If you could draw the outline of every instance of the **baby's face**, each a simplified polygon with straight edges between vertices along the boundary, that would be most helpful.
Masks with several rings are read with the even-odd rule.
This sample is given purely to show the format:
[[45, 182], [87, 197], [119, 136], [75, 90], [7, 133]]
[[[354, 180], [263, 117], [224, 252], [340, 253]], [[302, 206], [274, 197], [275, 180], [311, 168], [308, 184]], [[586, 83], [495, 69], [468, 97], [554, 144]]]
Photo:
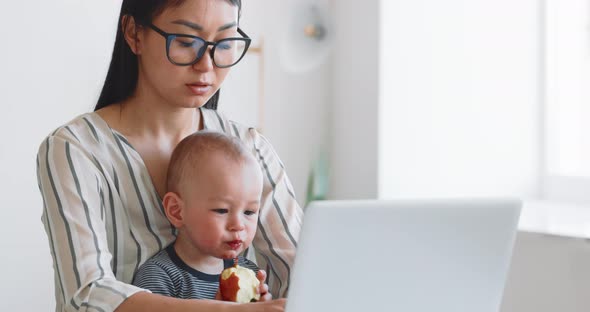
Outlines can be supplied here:
[[181, 187], [183, 192], [184, 209], [183, 213], [184, 225], [182, 229], [194, 247], [204, 254], [220, 258], [235, 258], [250, 245], [256, 232], [262, 187], [262, 175], [260, 166], [252, 159], [239, 162], [222, 157], [207, 157], [207, 164], [198, 166], [198, 172], [194, 180]]

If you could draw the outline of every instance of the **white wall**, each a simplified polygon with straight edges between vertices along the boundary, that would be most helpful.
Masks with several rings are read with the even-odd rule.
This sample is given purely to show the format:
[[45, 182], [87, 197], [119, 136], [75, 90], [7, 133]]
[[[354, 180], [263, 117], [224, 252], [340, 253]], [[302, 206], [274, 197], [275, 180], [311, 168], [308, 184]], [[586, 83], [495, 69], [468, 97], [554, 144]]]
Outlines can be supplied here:
[[332, 62], [332, 103], [330, 129], [331, 152], [330, 163], [330, 185], [329, 198], [338, 199], [377, 198], [378, 142], [379, 48], [379, 1], [375, 0], [360, 1], [333, 1], [333, 14], [335, 34], [334, 51]]
[[379, 159], [379, 198], [438, 196], [478, 196], [511, 195], [529, 197], [538, 196], [539, 148], [539, 39], [538, 3], [534, 0], [516, 1], [418, 0], [410, 1], [389, 0], [381, 2], [380, 70]]
[[325, 62], [318, 67], [307, 72], [297, 74], [288, 72], [281, 66], [279, 50], [285, 35], [287, 22], [291, 17], [290, 10], [299, 0], [285, 0], [281, 1], [267, 0], [250, 0], [244, 3], [242, 26], [250, 32], [261, 35], [264, 40], [265, 50], [265, 120], [263, 133], [271, 142], [284, 163], [294, 187], [299, 204], [304, 205], [308, 177], [311, 165], [318, 155], [321, 146], [326, 144], [329, 104], [331, 96], [329, 87], [330, 71], [330, 62]]
[[[103, 82], [113, 45], [115, 28], [121, 0], [81, 1], [64, 0], [54, 1], [31, 1], [14, 1], [0, 10], [0, 34], [3, 38], [0, 51], [0, 102], [4, 111], [0, 116], [0, 132], [2, 136], [0, 143], [0, 192], [4, 203], [0, 220], [0, 246], [4, 255], [0, 261], [0, 275], [3, 279], [0, 288], [0, 311], [47, 311], [53, 309], [53, 271], [47, 240], [40, 220], [42, 205], [35, 177], [35, 157], [39, 144], [50, 131], [81, 113], [92, 110]], [[283, 159], [300, 201], [303, 202], [309, 166], [319, 144], [325, 137], [324, 127], [329, 96], [326, 65], [311, 72], [299, 75], [286, 74], [279, 66], [277, 43], [282, 32], [277, 28], [289, 14], [284, 1], [252, 0], [244, 3], [244, 27], [250, 35], [263, 35], [267, 44], [266, 75], [266, 114], [265, 133]]]
[[375, 198], [477, 195], [513, 195], [533, 197], [538, 195], [539, 149], [539, 104], [538, 3], [532, 0], [513, 3], [507, 0], [495, 2], [451, 0], [442, 2], [425, 0], [409, 1], [389, 0], [385, 1], [372, 0], [361, 3], [350, 1], [332, 1], [336, 37], [332, 62], [332, 106], [330, 128], [330, 198]]
[[95, 1], [14, 1], [4, 6], [0, 13], [0, 34], [2, 38], [0, 62], [0, 102], [4, 111], [0, 115], [0, 131], [2, 138], [0, 142], [0, 191], [3, 202], [2, 215], [0, 219], [0, 247], [3, 254], [0, 266], [0, 275], [3, 279], [0, 288], [0, 311], [47, 311], [53, 309], [53, 274], [51, 258], [47, 241], [40, 218], [42, 210], [42, 204], [36, 181], [35, 158], [38, 146], [46, 135], [55, 128], [80, 113], [91, 109], [95, 100], [105, 72], [112, 46], [118, 1], [114, 0]]

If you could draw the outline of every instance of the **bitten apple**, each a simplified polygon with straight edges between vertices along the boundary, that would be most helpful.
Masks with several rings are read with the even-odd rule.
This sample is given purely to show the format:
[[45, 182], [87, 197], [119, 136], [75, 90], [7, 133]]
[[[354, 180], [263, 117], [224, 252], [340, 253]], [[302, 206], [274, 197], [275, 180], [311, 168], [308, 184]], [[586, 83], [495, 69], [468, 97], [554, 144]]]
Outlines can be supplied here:
[[250, 269], [240, 266], [236, 263], [234, 266], [226, 269], [221, 273], [219, 284], [222, 299], [226, 301], [231, 301], [239, 303], [246, 303], [260, 300], [260, 295], [257, 290], [261, 282], [258, 280], [254, 271]]

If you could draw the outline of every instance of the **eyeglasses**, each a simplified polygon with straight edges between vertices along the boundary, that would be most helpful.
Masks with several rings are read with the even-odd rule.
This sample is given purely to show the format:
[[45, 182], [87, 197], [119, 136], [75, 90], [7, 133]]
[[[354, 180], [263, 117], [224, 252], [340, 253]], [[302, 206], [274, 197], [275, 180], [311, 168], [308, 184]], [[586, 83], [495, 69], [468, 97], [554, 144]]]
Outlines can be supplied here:
[[166, 39], [166, 50], [167, 56], [170, 62], [176, 65], [183, 66], [188, 66], [196, 63], [203, 57], [209, 46], [212, 46], [210, 53], [214, 65], [221, 68], [225, 68], [230, 67], [238, 63], [243, 57], [250, 46], [251, 40], [239, 27], [237, 32], [243, 37], [237, 38], [228, 38], [220, 40], [216, 42], [210, 42], [196, 36], [181, 34], [175, 34], [167, 33], [157, 27], [151, 23], [147, 25]]

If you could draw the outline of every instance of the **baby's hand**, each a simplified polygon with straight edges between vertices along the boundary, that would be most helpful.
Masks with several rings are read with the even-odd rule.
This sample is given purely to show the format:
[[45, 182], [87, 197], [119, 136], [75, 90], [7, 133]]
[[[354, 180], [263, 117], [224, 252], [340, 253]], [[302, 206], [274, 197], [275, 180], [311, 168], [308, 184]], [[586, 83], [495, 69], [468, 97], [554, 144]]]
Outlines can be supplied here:
[[215, 300], [223, 301], [223, 296], [222, 298], [220, 289], [218, 289], [216, 294], [215, 296]]
[[267, 274], [264, 270], [259, 270], [256, 275], [257, 278], [260, 282], [258, 289], [258, 293], [260, 294], [260, 298], [259, 301], [268, 301], [272, 300], [272, 295], [269, 291], [269, 287], [268, 286], [265, 282]]

